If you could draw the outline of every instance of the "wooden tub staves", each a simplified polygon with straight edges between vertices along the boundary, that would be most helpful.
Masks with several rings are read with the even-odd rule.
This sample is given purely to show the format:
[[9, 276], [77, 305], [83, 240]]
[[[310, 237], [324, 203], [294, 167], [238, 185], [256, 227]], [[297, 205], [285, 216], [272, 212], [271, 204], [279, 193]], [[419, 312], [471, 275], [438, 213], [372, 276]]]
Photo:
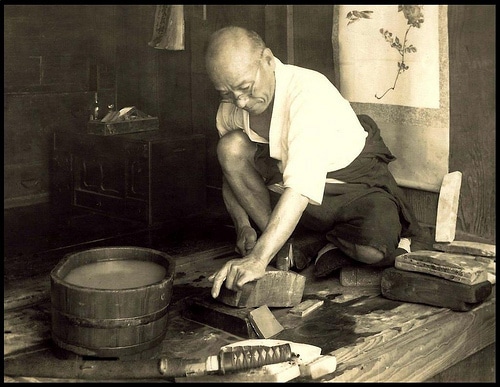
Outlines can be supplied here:
[[167, 325], [167, 310], [172, 294], [175, 261], [167, 254], [152, 249], [137, 247], [123, 246], [115, 247], [96, 248], [66, 255], [51, 272], [51, 327], [52, 339], [59, 348], [84, 356], [92, 356], [106, 358], [120, 358], [150, 351], [158, 345], [165, 337]]

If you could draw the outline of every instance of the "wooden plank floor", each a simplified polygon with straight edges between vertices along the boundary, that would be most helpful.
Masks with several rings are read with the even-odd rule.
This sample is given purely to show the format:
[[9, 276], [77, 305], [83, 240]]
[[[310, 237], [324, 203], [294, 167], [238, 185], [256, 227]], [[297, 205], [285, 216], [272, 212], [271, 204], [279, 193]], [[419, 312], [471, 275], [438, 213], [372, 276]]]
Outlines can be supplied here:
[[[273, 313], [285, 329], [276, 338], [320, 346], [323, 354], [331, 354], [337, 357], [337, 370], [320, 380], [324, 382], [361, 381], [424, 381], [434, 377], [451, 366], [495, 343], [495, 293], [480, 306], [469, 312], [453, 312], [448, 309], [393, 301], [381, 297], [378, 289], [371, 287], [342, 287], [337, 275], [320, 280], [313, 278], [311, 266], [300, 273], [307, 277], [304, 297], [324, 300], [323, 306], [307, 317], [299, 319], [288, 314], [288, 308], [273, 308]], [[217, 353], [221, 346], [243, 339], [223, 331], [182, 318], [180, 312], [185, 296], [209, 294], [211, 284], [206, 278], [227, 260], [234, 257], [234, 229], [228, 227], [227, 218], [198, 220], [192, 227], [160, 230], [145, 230], [130, 224], [121, 224], [118, 233], [103, 230], [91, 244], [68, 243], [64, 246], [51, 245], [50, 234], [38, 237], [46, 246], [38, 254], [32, 246], [21, 254], [5, 254], [4, 262], [4, 357], [51, 356], [53, 345], [50, 338], [50, 284], [48, 274], [65, 253], [92, 245], [134, 245], [159, 249], [173, 256], [176, 261], [176, 273], [169, 317], [168, 333], [160, 348], [161, 356], [202, 358]], [[82, 381], [77, 379], [58, 380], [32, 378], [27, 374], [22, 377], [4, 377], [5, 382]], [[101, 220], [86, 223], [103, 228], [107, 224]], [[9, 252], [16, 251], [15, 244], [11, 243]], [[59, 236], [60, 240], [71, 241], [65, 237]]]
[[[336, 355], [338, 366], [335, 372], [323, 378], [323, 382], [360, 381], [425, 381], [456, 363], [493, 343], [495, 338], [495, 301], [494, 296], [473, 311], [464, 313], [422, 305], [398, 302], [382, 298], [374, 288], [343, 288], [336, 278], [311, 281], [311, 267], [302, 272], [308, 279], [304, 298], [322, 298], [325, 302], [319, 311], [303, 319], [289, 316], [287, 308], [273, 308], [274, 315], [286, 329], [275, 338], [320, 346], [323, 354]], [[173, 300], [167, 335], [161, 346], [161, 357], [201, 358], [215, 354], [221, 346], [243, 339], [223, 331], [181, 318], [176, 307], [181, 299], [192, 294], [206, 294], [211, 287], [206, 277], [220, 264], [233, 256], [230, 250], [221, 249], [207, 259], [179, 258], [179, 274], [174, 289], [177, 298]], [[4, 356], [9, 357], [25, 356], [41, 351], [47, 356], [46, 350], [50, 347], [49, 306], [46, 301], [31, 306], [4, 312]]]

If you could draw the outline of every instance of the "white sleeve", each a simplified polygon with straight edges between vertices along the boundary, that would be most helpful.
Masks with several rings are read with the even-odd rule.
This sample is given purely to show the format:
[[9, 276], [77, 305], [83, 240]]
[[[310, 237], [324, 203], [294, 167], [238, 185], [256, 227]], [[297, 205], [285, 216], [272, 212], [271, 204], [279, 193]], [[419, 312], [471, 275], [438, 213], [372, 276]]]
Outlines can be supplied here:
[[312, 204], [321, 204], [323, 196], [327, 173], [347, 166], [357, 157], [363, 148], [365, 142], [366, 134], [349, 103], [332, 87], [319, 83], [315, 89], [308, 88], [297, 94], [290, 106], [290, 114], [289, 129], [286, 144], [288, 156], [283, 174], [285, 186], [290, 186], [308, 198]]
[[221, 137], [228, 132], [237, 129], [243, 129], [243, 121], [241, 113], [234, 104], [226, 102], [220, 102], [218, 110], [216, 116], [216, 127]]

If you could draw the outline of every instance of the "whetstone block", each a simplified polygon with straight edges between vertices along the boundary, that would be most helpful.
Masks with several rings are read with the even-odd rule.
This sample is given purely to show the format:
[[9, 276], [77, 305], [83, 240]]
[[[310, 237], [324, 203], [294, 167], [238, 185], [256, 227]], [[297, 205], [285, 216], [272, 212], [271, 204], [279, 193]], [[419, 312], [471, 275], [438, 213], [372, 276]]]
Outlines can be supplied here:
[[456, 226], [458, 211], [460, 191], [462, 179], [462, 174], [459, 170], [445, 175], [441, 184], [440, 192], [438, 200], [437, 214], [435, 234], [435, 242], [450, 242], [454, 240], [456, 232]]
[[443, 278], [452, 281], [470, 285], [486, 281], [488, 280], [488, 272], [485, 263], [476, 260], [473, 256], [460, 254], [455, 254], [435, 251], [421, 250], [400, 255], [396, 257], [394, 266], [400, 270], [417, 272], [429, 274]]
[[283, 326], [279, 322], [274, 316], [270, 310], [266, 305], [260, 307], [250, 311], [248, 316], [252, 326], [257, 334], [258, 337], [264, 339], [270, 338], [274, 336], [284, 330]]
[[229, 290], [223, 285], [217, 298], [217, 300], [227, 305], [240, 308], [257, 307], [264, 305], [271, 307], [292, 307], [297, 305], [301, 302], [305, 285], [305, 277], [292, 271], [284, 271], [269, 269], [262, 278], [247, 283], [238, 291]]
[[381, 294], [385, 297], [393, 300], [406, 302], [417, 303], [440, 307], [444, 307], [456, 311], [468, 311], [481, 303], [489, 297], [492, 291], [492, 286], [490, 282], [486, 281], [478, 284], [468, 285], [447, 280], [442, 278], [427, 274], [405, 271], [394, 268], [387, 268], [383, 273], [381, 283]]
[[467, 254], [476, 256], [491, 257], [496, 257], [496, 245], [492, 244], [472, 242], [468, 241], [454, 241], [447, 243], [437, 243], [433, 244], [433, 248], [440, 251], [451, 253]]

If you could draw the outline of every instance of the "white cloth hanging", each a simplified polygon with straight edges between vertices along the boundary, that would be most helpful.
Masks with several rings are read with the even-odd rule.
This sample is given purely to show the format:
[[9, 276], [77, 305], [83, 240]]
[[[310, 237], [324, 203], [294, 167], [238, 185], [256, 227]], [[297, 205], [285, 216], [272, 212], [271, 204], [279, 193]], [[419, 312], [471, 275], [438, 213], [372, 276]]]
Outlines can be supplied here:
[[156, 8], [154, 25], [153, 30], [153, 36], [148, 45], [158, 49], [175, 50], [185, 50], [185, 33], [184, 10], [184, 5], [157, 5]]

